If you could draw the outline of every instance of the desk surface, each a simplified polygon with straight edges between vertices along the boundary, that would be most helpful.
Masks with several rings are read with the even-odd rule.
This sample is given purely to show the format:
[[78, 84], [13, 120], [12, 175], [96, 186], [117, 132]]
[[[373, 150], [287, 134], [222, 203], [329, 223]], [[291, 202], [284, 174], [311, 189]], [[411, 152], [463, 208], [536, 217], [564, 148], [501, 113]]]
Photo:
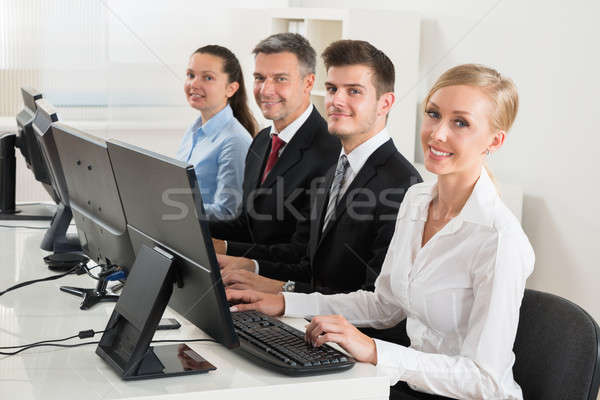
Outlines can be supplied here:
[[[0, 399], [124, 399], [128, 398], [213, 399], [267, 398], [292, 400], [299, 399], [343, 398], [348, 399], [387, 399], [389, 393], [388, 380], [371, 365], [357, 363], [351, 370], [340, 373], [300, 378], [287, 377], [255, 365], [247, 359], [216, 343], [201, 342], [188, 345], [218, 368], [208, 374], [124, 382], [95, 352], [96, 344], [72, 348], [40, 348], [29, 350], [15, 356], [0, 356]], [[84, 312], [79, 309], [80, 299], [59, 291], [61, 284], [92, 288], [96, 283], [86, 275], [77, 276], [73, 275], [58, 280], [39, 283], [10, 292], [0, 297], [0, 346], [10, 346], [66, 337], [86, 329], [104, 330], [115, 303], [104, 303]], [[45, 254], [39, 247], [44, 230], [0, 227], [0, 290], [19, 282], [52, 275], [41, 259]], [[155, 339], [193, 339], [207, 337], [204, 333], [168, 308], [164, 317], [176, 317], [183, 326], [178, 330], [156, 332]], [[303, 329], [305, 320], [284, 318], [286, 322]], [[45, 226], [41, 223], [25, 221], [17, 225]], [[75, 339], [68, 343], [79, 343], [85, 340]], [[100, 340], [98, 335], [88, 341]], [[1, 225], [12, 224], [0, 220]]]

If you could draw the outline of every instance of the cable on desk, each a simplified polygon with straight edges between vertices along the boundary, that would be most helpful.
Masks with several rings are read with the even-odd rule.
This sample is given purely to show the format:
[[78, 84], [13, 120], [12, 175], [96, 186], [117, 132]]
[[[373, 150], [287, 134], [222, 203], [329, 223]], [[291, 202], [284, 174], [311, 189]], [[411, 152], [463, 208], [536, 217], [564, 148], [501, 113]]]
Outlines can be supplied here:
[[[99, 341], [70, 344], [65, 344], [51, 343], [49, 342], [64, 341], [77, 337], [84, 338], [92, 337], [96, 334], [106, 332], [104, 331], [98, 331], [89, 330], [85, 331], [80, 331], [79, 334], [66, 338], [54, 340], [50, 340], [42, 341], [22, 346], [0, 347], [0, 349], [9, 349], [23, 347], [16, 351], [12, 352], [0, 352], [0, 355], [10, 356], [15, 355], [27, 350], [38, 347], [58, 347], [65, 348], [76, 347], [93, 344], [99, 344]], [[180, 340], [172, 340], [154, 340], [150, 343], [160, 343], [175, 342], [179, 343], [192, 342], [210, 342], [219, 343], [213, 339], [202, 339]], [[85, 336], [91, 333], [91, 336]]]
[[49, 226], [41, 227], [32, 226], [16, 225], [0, 225], [0, 227], [5, 228], [15, 228], [34, 229], [45, 230], [49, 229]]
[[84, 264], [82, 267], [84, 269], [88, 276], [95, 280], [99, 280], [100, 278], [92, 274], [90, 271], [96, 268], [102, 268], [106, 266], [105, 264], [99, 264], [92, 267], [91, 268], [87, 267], [88, 266]]
[[61, 342], [69, 340], [75, 338], [79, 337], [81, 339], [92, 337], [96, 334], [102, 333], [106, 330], [96, 331], [89, 329], [91, 330], [87, 330], [81, 331], [75, 335], [60, 339], [55, 339], [45, 340], [29, 344], [24, 345], [6, 346], [0, 347], [0, 349], [13, 349], [27, 347], [36, 346], [40, 344], [52, 342]]
[[75, 272], [81, 268], [81, 265], [78, 265], [63, 273], [57, 275], [53, 275], [48, 277], [22, 282], [18, 284], [8, 288], [4, 291], [0, 291], [0, 297], [10, 291], [26, 286], [36, 283], [41, 282], [59, 279]]
[[87, 342], [68, 345], [67, 344], [47, 343], [41, 343], [22, 348], [21, 349], [14, 352], [0, 352], [0, 355], [4, 355], [9, 356], [15, 355], [27, 350], [37, 347], [64, 347], [62, 348], [77, 347], [92, 344], [100, 344], [99, 340], [94, 342]]

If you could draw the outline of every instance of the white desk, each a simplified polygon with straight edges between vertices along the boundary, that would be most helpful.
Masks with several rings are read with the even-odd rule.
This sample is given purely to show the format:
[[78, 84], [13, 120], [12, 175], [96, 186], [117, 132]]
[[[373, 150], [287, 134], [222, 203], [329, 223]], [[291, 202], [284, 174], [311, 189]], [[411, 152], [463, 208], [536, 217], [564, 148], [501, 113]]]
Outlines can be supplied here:
[[[250, 361], [216, 343], [199, 342], [188, 345], [218, 368], [208, 374], [124, 382], [95, 352], [96, 345], [68, 348], [38, 348], [26, 351], [15, 356], [0, 356], [0, 399], [77, 399], [81, 400], [143, 398], [188, 399], [300, 399], [304, 400], [329, 399], [387, 399], [389, 394], [388, 380], [371, 365], [358, 363], [349, 371], [325, 375], [297, 378], [287, 377], [255, 365]], [[10, 292], [0, 297], [0, 346], [10, 346], [70, 336], [87, 329], [104, 330], [115, 303], [104, 303], [84, 312], [79, 309], [80, 298], [58, 291], [61, 284], [93, 288], [96, 282], [85, 275], [77, 276], [73, 275], [58, 280], [39, 283]], [[39, 247], [44, 230], [0, 228], [0, 286], [2, 290], [18, 282], [52, 275], [42, 261], [44, 253]], [[167, 308], [164, 316], [177, 318], [183, 325], [179, 330], [159, 331], [155, 338], [165, 339], [196, 338], [207, 337], [204, 333]], [[285, 318], [287, 322], [301, 329], [307, 323], [303, 320]], [[13, 224], [40, 226], [45, 224], [26, 221]], [[78, 338], [68, 343], [84, 342]], [[98, 335], [90, 340], [100, 340]]]

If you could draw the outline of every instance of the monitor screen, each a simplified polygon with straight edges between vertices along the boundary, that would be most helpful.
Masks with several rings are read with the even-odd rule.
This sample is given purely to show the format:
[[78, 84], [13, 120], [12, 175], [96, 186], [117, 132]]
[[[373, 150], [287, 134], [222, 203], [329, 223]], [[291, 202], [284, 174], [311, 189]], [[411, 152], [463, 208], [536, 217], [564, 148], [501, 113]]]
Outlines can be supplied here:
[[[18, 128], [17, 137], [21, 139], [24, 127], [31, 124], [36, 110], [36, 106], [35, 101], [42, 98], [42, 94], [35, 89], [28, 87], [21, 88], [21, 93], [24, 105], [24, 108], [17, 114], [16, 119], [17, 124]], [[22, 154], [26, 159], [30, 156], [27, 154]]]
[[73, 214], [82, 248], [86, 255], [98, 263], [116, 265], [128, 270], [132, 265], [134, 257], [119, 194], [115, 180], [105, 141], [61, 123], [55, 123], [52, 132], [68, 190], [69, 205]]
[[34, 136], [37, 140], [37, 145], [41, 152], [44, 164], [46, 165], [52, 187], [62, 203], [68, 204], [68, 193], [64, 176], [56, 148], [51, 130], [53, 123], [58, 121], [56, 110], [44, 99], [36, 100], [36, 106], [37, 110], [33, 122], [33, 128]]
[[143, 244], [152, 249], [157, 246], [175, 257], [177, 283], [170, 298], [169, 306], [221, 343], [230, 348], [238, 346], [239, 342], [235, 335], [223, 284], [205, 218], [200, 194], [194, 169], [183, 162], [114, 140], [108, 140], [107, 144], [127, 221], [127, 226], [134, 250], [137, 256]]
[[17, 115], [17, 124], [18, 128], [16, 144], [19, 148], [26, 162], [27, 167], [32, 171], [37, 181], [41, 183], [54, 201], [58, 203], [58, 196], [51, 187], [52, 183], [47, 166], [36, 138], [33, 129], [34, 121], [37, 115], [37, 106], [35, 102], [43, 97], [40, 92], [30, 88], [21, 88], [24, 105], [24, 109]]

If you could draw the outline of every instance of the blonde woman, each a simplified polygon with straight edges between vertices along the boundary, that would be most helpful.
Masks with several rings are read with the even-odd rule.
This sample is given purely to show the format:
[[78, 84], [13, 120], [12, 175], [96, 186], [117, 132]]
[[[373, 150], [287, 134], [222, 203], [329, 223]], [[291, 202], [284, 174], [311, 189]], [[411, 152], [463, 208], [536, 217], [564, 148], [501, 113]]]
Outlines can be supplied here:
[[[357, 360], [374, 364], [389, 376], [391, 385], [404, 381], [391, 389], [392, 397], [422, 398], [412, 390], [463, 399], [522, 399], [522, 392], [512, 375], [514, 360], [513, 347], [526, 280], [533, 270], [534, 256], [531, 246], [518, 221], [501, 201], [484, 165], [487, 155], [501, 148], [517, 113], [518, 97], [514, 84], [491, 68], [469, 64], [455, 67], [445, 72], [434, 85], [425, 99], [421, 138], [426, 168], [437, 175], [437, 182], [417, 184], [409, 189], [398, 214], [395, 231], [374, 292], [361, 291], [334, 295], [288, 293], [272, 295], [248, 291], [228, 290], [229, 301], [247, 303], [233, 306], [231, 311], [255, 309], [271, 315], [302, 316], [321, 315], [313, 318], [306, 331], [306, 340], [316, 346], [329, 342], [338, 343]], [[382, 328], [392, 327], [405, 318], [411, 345], [407, 347], [371, 338], [360, 332], [355, 326]]]

